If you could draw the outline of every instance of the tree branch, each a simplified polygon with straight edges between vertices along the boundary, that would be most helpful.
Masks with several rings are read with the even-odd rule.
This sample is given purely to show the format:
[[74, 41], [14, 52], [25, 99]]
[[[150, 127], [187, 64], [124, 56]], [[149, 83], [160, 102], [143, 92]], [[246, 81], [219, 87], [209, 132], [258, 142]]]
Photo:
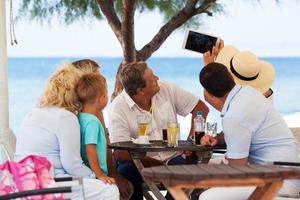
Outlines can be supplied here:
[[189, 0], [186, 2], [185, 9], [189, 10], [193, 10], [195, 7], [198, 1], [199, 0]]
[[112, 29], [115, 34], [121, 45], [123, 44], [123, 40], [121, 32], [121, 23], [115, 11], [113, 3], [115, 1], [111, 0], [97, 0], [99, 6], [102, 12], [105, 16], [107, 19], [108, 23]]
[[187, 0], [186, 3], [185, 7], [181, 10], [174, 16], [164, 25], [161, 28], [158, 32], [149, 43], [145, 45], [142, 49], [137, 52], [137, 60], [140, 60], [144, 61], [148, 59], [152, 54], [154, 52], [158, 49], [169, 36], [173, 31], [179, 27], [189, 19], [195, 15], [195, 7], [198, 1], [199, 0]]
[[122, 19], [121, 30], [123, 37], [123, 46], [122, 44], [123, 49], [124, 63], [136, 61], [136, 53], [134, 37], [134, 16], [136, 8], [136, 0], [123, 0], [122, 3]]
[[195, 9], [195, 13], [196, 15], [199, 14], [205, 13], [209, 16], [212, 16], [212, 12], [208, 11], [208, 7], [209, 8], [217, 1], [215, 0], [207, 0], [203, 2], [199, 7]]

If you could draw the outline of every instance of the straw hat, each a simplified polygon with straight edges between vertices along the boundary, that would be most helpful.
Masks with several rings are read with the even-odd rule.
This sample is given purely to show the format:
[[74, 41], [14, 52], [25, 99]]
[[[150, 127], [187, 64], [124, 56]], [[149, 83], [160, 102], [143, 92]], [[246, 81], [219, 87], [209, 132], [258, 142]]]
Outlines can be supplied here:
[[275, 71], [272, 65], [266, 61], [258, 60], [256, 56], [252, 53], [248, 51], [240, 51], [233, 46], [225, 46], [219, 53], [216, 59], [216, 62], [224, 64], [228, 69], [232, 75], [236, 83], [242, 85], [248, 85], [253, 87], [257, 89], [262, 93], [264, 93], [270, 88], [275, 77]]

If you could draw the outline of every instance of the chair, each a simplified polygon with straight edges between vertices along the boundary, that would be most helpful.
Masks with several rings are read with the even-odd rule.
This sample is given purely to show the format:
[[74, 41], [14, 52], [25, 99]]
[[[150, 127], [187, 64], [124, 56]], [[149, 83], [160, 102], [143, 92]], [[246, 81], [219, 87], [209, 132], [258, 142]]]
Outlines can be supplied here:
[[[75, 178], [71, 177], [63, 177], [59, 178], [55, 178], [54, 180], [57, 182], [67, 182], [74, 181], [78, 180], [79, 184], [78, 186], [75, 185], [71, 186], [63, 186], [48, 188], [41, 189], [35, 190], [30, 190], [12, 193], [10, 194], [0, 196], [0, 200], [4, 200], [20, 198], [33, 196], [38, 195], [53, 194], [58, 193], [62, 193], [67, 195], [65, 197], [64, 195], [64, 199], [71, 199], [70, 193], [74, 193], [75, 192], [80, 194], [78, 195], [82, 197], [78, 199], [84, 199], [83, 192], [83, 188], [80, 184], [82, 184], [82, 180], [80, 179]], [[67, 193], [68, 194], [70, 195], [68, 197]]]
[[[41, 195], [50, 194], [61, 193], [65, 194], [64, 198], [69, 199], [71, 199], [71, 193], [77, 193], [78, 195], [78, 199], [84, 199], [83, 184], [82, 178], [72, 177], [55, 177], [54, 179], [57, 184], [57, 187], [39, 189], [35, 190], [30, 190], [12, 193], [6, 195], [2, 195], [0, 196], [0, 200], [15, 199], [17, 198], [28, 197], [36, 195]], [[3, 143], [0, 143], [0, 151], [2, 158], [2, 160], [8, 160], [8, 161], [12, 160], [12, 159]]]

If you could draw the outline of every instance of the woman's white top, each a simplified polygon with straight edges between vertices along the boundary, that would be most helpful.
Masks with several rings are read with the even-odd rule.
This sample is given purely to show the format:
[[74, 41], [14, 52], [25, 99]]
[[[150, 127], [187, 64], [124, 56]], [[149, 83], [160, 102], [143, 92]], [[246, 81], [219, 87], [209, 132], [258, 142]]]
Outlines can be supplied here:
[[80, 153], [80, 126], [76, 115], [64, 109], [55, 107], [49, 107], [45, 108], [34, 108], [25, 118], [17, 136], [15, 159], [19, 160], [29, 155], [36, 155], [45, 156], [51, 162], [54, 169], [54, 175], [62, 175], [67, 174], [82, 177], [92, 177], [93, 173], [88, 167], [84, 165]]

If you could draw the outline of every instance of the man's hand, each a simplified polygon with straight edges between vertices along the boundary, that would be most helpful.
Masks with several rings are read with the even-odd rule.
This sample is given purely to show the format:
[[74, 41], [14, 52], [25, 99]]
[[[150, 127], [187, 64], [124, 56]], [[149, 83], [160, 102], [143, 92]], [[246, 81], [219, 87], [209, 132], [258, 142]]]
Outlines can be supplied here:
[[[214, 62], [215, 58], [215, 56], [213, 52], [212, 53], [209, 51], [205, 52], [203, 55], [203, 59], [204, 65], [206, 65], [210, 63]], [[213, 48], [214, 50], [214, 47]]]
[[203, 61], [205, 65], [209, 64], [210, 63], [214, 62], [214, 61], [221, 50], [224, 46], [224, 41], [222, 39], [218, 38], [216, 43], [215, 46], [213, 46], [212, 52], [209, 51], [204, 53], [203, 56]]
[[129, 199], [133, 192], [133, 187], [131, 183], [126, 179], [119, 175], [115, 177], [116, 181], [116, 183], [118, 187], [120, 193], [121, 199]]
[[217, 144], [218, 140], [215, 138], [209, 135], [204, 135], [201, 139], [201, 141], [200, 141], [202, 145], [206, 145], [215, 146]]
[[215, 56], [216, 57], [224, 46], [224, 41], [220, 38], [218, 38], [215, 45], [212, 50], [212, 51]]

